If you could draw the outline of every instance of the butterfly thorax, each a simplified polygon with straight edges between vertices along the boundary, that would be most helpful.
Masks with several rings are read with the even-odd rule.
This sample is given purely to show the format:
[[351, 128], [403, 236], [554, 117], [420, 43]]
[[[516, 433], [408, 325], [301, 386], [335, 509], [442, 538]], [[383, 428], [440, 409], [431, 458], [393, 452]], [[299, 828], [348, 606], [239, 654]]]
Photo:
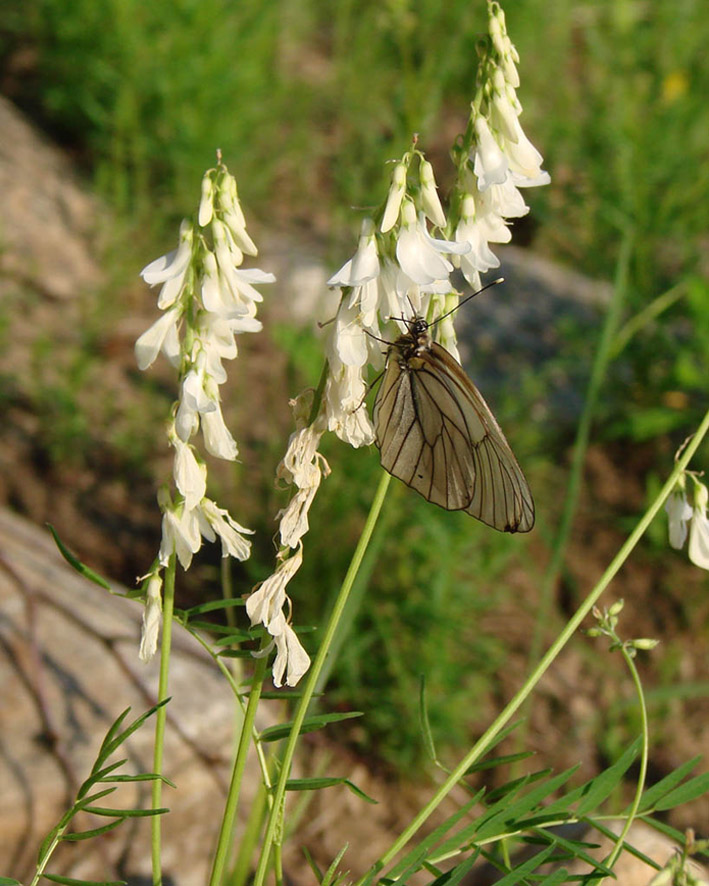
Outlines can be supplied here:
[[420, 356], [431, 349], [432, 340], [429, 331], [429, 325], [427, 321], [421, 318], [417, 318], [409, 323], [408, 331], [393, 344], [398, 353], [398, 364], [404, 369], [415, 369], [419, 367], [415, 361]]

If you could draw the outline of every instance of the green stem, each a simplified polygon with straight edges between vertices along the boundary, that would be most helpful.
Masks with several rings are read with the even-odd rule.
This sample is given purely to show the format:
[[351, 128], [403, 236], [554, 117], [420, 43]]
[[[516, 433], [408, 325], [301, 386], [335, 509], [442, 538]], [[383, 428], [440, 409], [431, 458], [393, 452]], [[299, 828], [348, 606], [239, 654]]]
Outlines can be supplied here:
[[242, 780], [252, 736], [258, 704], [260, 699], [268, 657], [264, 655], [256, 660], [249, 697], [233, 767], [232, 774], [209, 883], [213, 886], [221, 884], [231, 845], [234, 825]]
[[[176, 557], [173, 553], [165, 570], [163, 598], [162, 638], [157, 702], [162, 702], [167, 698], [175, 590]], [[161, 815], [152, 815], [151, 820], [151, 850], [153, 886], [161, 886], [162, 881], [161, 862]], [[167, 707], [163, 704], [156, 713], [156, 720], [154, 746], [153, 773], [162, 775]], [[152, 782], [151, 796], [153, 809], [161, 808], [162, 780], [158, 778]]]
[[[642, 742], [639, 774], [634, 799], [625, 821], [624, 826], [611, 853], [605, 863], [607, 867], [612, 868], [622, 851], [625, 838], [629, 832], [638, 811], [645, 785], [649, 752], [649, 726], [646, 705], [641, 681], [634, 661], [624, 644], [621, 649], [624, 658], [631, 673], [638, 697], [641, 716]], [[599, 886], [606, 877], [599, 881]]]
[[561, 571], [578, 503], [591, 428], [600, 393], [611, 358], [612, 348], [620, 322], [627, 289], [629, 264], [632, 252], [632, 237], [627, 232], [621, 246], [616, 268], [616, 275], [612, 297], [608, 308], [591, 372], [582, 413], [577, 430], [563, 511], [550, 559], [541, 584], [539, 604], [534, 634], [530, 646], [529, 660], [532, 665], [538, 661], [546, 629], [548, 625], [553, 591]]
[[[241, 689], [235, 680], [230, 670], [224, 663], [223, 657], [217, 654], [214, 650], [199, 632], [187, 625], [184, 627], [211, 657], [226, 679], [234, 695], [241, 712], [245, 717], [246, 711], [246, 706], [243, 701]], [[253, 732], [254, 743], [262, 774], [262, 782], [266, 790], [270, 789], [271, 785], [266, 756], [259, 738], [258, 732], [254, 727]]]
[[261, 782], [253, 802], [249, 809], [249, 816], [242, 838], [239, 842], [237, 857], [229, 879], [229, 886], [245, 886], [249, 879], [251, 859], [254, 853], [265, 814], [267, 799], [267, 787]]
[[[231, 568], [232, 562], [230, 557], [222, 557], [220, 569], [221, 573], [221, 583], [223, 598], [226, 600], [232, 600], [234, 596], [233, 591], [232, 571]], [[234, 607], [230, 606], [226, 608], [226, 620], [229, 627], [234, 628], [236, 625], [236, 617]]]
[[648, 509], [610, 564], [599, 581], [570, 620], [521, 688], [483, 735], [440, 787], [433, 797], [366, 875], [358, 881], [357, 886], [369, 880], [386, 865], [390, 863], [396, 855], [409, 841], [465, 774], [469, 768], [485, 754], [496, 737], [523, 704], [617, 573], [657, 514], [709, 430], [709, 410], [687, 447], [676, 462], [675, 467], [656, 499]]
[[619, 330], [612, 343], [611, 359], [617, 357], [627, 345], [633, 336], [689, 292], [689, 284], [688, 280], [683, 280], [655, 298], [652, 302], [628, 320]]
[[331, 645], [353, 584], [356, 577], [380, 513], [391, 478], [389, 474], [383, 473], [361, 536], [355, 550], [349, 567], [333, 608], [314, 662], [309, 672], [295, 713], [291, 730], [287, 742], [275, 791], [253, 886], [263, 886], [273, 844], [283, 807], [286, 785], [289, 776], [299, 734], [321, 672], [325, 664], [331, 649]]

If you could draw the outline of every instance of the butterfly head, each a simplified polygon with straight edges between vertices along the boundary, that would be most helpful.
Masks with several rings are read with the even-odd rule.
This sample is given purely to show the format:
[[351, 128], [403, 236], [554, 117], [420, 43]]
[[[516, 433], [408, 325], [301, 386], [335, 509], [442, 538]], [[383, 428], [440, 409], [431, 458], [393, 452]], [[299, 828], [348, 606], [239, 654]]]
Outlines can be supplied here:
[[431, 345], [431, 337], [429, 331], [429, 323], [421, 317], [416, 317], [410, 321], [407, 320], [408, 331], [405, 337], [408, 341], [409, 346], [415, 354], [430, 349]]

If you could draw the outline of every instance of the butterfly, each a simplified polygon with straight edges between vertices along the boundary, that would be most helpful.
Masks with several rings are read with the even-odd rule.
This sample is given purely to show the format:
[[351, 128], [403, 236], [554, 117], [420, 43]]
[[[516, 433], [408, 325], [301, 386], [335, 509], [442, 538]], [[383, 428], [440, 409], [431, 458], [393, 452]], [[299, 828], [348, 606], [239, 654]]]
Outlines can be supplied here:
[[497, 530], [511, 532], [527, 532], [534, 526], [534, 504], [527, 481], [504, 435], [485, 400], [454, 357], [443, 347], [432, 340], [427, 320], [418, 316], [405, 321], [408, 330], [388, 347], [384, 373], [375, 401], [373, 414], [376, 444], [379, 449], [382, 467], [431, 502], [449, 510], [462, 510]]

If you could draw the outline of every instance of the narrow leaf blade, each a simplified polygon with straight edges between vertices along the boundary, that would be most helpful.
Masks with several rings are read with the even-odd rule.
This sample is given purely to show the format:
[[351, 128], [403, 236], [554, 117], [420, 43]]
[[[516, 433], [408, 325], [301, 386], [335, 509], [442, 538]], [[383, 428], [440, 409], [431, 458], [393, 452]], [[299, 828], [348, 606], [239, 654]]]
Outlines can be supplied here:
[[[311, 717], [307, 717], [303, 722], [300, 732], [302, 734], [320, 729], [329, 724], [363, 716], [363, 712], [353, 712], [317, 715]], [[292, 720], [288, 722], [267, 728], [260, 733], [260, 739], [265, 742], [275, 741], [280, 739], [289, 735], [292, 727]]]
[[67, 563], [77, 572], [87, 579], [100, 586], [106, 590], [111, 591], [111, 587], [108, 581], [85, 565], [65, 546], [52, 524], [46, 523], [61, 554]]
[[610, 767], [588, 783], [589, 787], [584, 799], [578, 804], [577, 813], [579, 817], [583, 817], [599, 807], [610, 795], [614, 791], [637, 756], [641, 745], [641, 739], [637, 738]]

